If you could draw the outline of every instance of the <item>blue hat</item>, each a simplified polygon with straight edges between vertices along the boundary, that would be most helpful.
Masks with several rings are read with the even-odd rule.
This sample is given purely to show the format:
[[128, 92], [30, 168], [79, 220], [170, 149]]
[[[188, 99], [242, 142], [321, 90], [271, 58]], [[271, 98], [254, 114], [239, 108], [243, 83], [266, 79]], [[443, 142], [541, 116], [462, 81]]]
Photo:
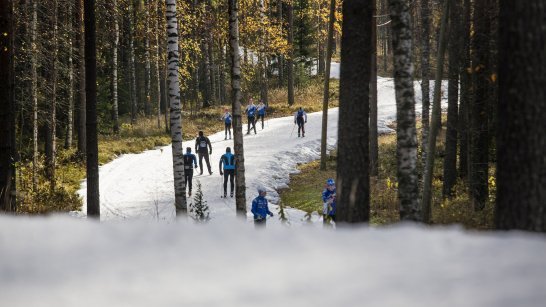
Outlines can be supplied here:
[[330, 178], [328, 180], [327, 178], [326, 184], [329, 186], [334, 186], [335, 184], [335, 183], [334, 179]]

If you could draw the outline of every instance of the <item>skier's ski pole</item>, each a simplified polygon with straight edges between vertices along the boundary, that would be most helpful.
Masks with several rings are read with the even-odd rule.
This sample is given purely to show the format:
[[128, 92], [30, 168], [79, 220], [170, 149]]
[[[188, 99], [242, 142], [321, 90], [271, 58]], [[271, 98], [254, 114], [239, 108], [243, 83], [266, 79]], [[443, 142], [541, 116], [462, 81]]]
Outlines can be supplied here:
[[296, 124], [294, 124], [293, 128], [290, 135], [290, 139], [292, 137]]

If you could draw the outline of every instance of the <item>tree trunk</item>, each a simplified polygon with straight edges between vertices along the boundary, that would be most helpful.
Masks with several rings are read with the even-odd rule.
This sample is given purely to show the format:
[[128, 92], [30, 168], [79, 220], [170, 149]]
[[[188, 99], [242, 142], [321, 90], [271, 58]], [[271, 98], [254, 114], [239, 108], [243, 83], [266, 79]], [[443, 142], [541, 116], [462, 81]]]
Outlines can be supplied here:
[[432, 184], [432, 180], [434, 172], [434, 163], [436, 151], [436, 140], [441, 122], [441, 86], [443, 73], [444, 57], [446, 46], [447, 21], [450, 8], [450, 0], [445, 0], [444, 5], [440, 29], [438, 54], [435, 81], [434, 97], [430, 133], [428, 141], [427, 156], [424, 174], [423, 199], [422, 211], [423, 217], [423, 222], [427, 223], [431, 223]]
[[175, 201], [176, 215], [182, 214], [185, 215], [187, 211], [184, 176], [184, 166], [182, 142], [182, 119], [181, 114], [180, 91], [179, 74], [178, 70], [179, 64], [178, 25], [176, 7], [176, 0], [166, 0], [166, 11], [167, 23], [168, 43], [169, 89], [171, 131], [174, 181]]
[[37, 69], [37, 30], [37, 0], [32, 0], [32, 11], [31, 34], [31, 40], [30, 45], [32, 50], [31, 57], [31, 96], [33, 112], [33, 158], [32, 169], [33, 191], [37, 192], [37, 186], [38, 158], [39, 154], [38, 149], [38, 102]]
[[[372, 18], [372, 38], [371, 42], [372, 54], [371, 72], [370, 81], [370, 175], [377, 177], [378, 175], [378, 134], [378, 120], [377, 89], [377, 17]], [[373, 16], [377, 15], [377, 0], [372, 0], [373, 10]]]
[[426, 164], [427, 156], [428, 137], [430, 128], [430, 66], [429, 62], [430, 58], [430, 19], [431, 17], [429, 0], [421, 0], [422, 41], [421, 42], [422, 46], [421, 59], [421, 72], [422, 106], [422, 138], [421, 142], [422, 150], [422, 160], [424, 166]]
[[446, 130], [445, 148], [445, 152], [443, 172], [443, 187], [442, 194], [444, 198], [451, 198], [453, 193], [453, 188], [456, 182], [457, 176], [457, 142], [458, 138], [457, 134], [459, 112], [458, 108], [459, 98], [459, 83], [460, 61], [460, 55], [462, 47], [459, 43], [459, 37], [461, 34], [460, 20], [461, 8], [459, 0], [448, 0], [452, 2], [450, 12], [449, 43], [449, 67], [448, 106]]
[[86, 109], [86, 76], [84, 60], [85, 58], [85, 44], [84, 21], [84, 7], [83, 9], [84, 0], [78, 0], [76, 1], [78, 16], [78, 28], [77, 32], [79, 33], [79, 59], [80, 57], [79, 66], [79, 114], [78, 137], [78, 155], [84, 159], [87, 151], [86, 148]]
[[226, 92], [225, 81], [226, 83], [225, 76], [225, 66], [224, 66], [227, 61], [226, 55], [225, 48], [224, 40], [221, 40], [220, 57], [221, 57], [219, 63], [219, 81], [220, 97], [220, 101], [222, 105], [226, 103]]
[[490, 90], [490, 73], [491, 71], [489, 58], [490, 54], [489, 47], [490, 32], [489, 15], [488, 9], [490, 0], [484, 1], [474, 1], [474, 19], [473, 28], [475, 33], [472, 40], [473, 53], [474, 57], [472, 62], [473, 66], [473, 98], [471, 126], [472, 130], [471, 155], [470, 194], [476, 211], [483, 209], [488, 198], [488, 116], [487, 114]]
[[119, 134], [119, 123], [118, 100], [118, 59], [119, 35], [118, 15], [118, 11], [117, 0], [112, 0], [112, 16], [114, 28], [114, 37], [112, 47], [112, 78], [111, 82], [112, 98], [113, 107], [112, 111], [113, 123], [113, 131], [115, 134]]
[[342, 11], [344, 19], [342, 29], [343, 33], [341, 47], [339, 127], [338, 136], [337, 192], [338, 216], [339, 222], [357, 223], [369, 221], [369, 202], [370, 198], [369, 173], [369, 86], [371, 71], [371, 60], [372, 52], [370, 44], [372, 33], [372, 3], [368, 1], [344, 1]]
[[546, 232], [546, 139], [543, 134], [546, 129], [546, 95], [544, 89], [546, 85], [546, 34], [544, 23], [546, 16], [546, 2], [539, 0], [520, 1], [500, 0], [499, 35], [499, 83], [498, 122], [503, 124], [498, 126], [497, 137], [497, 194], [495, 216], [496, 229], [517, 229]]
[[[156, 13], [154, 16], [154, 28], [156, 49], [155, 62], [155, 77], [156, 81], [157, 101], [157, 126], [159, 130], [161, 127], [161, 103], [162, 99], [160, 71], [160, 66], [159, 62], [160, 56], [160, 52], [159, 29], [159, 21], [158, 19], [161, 15], [161, 11], [158, 5], [159, 0], [156, 0], [155, 3], [154, 10]], [[165, 112], [166, 114], [166, 109]]]
[[330, 71], [332, 51], [333, 41], [333, 36], [335, 20], [335, 12], [336, 0], [330, 0], [329, 18], [328, 29], [327, 45], [326, 58], [326, 64], [324, 78], [323, 109], [322, 119], [321, 142], [321, 153], [320, 170], [326, 170], [327, 140], [328, 107], [329, 101], [329, 94]]
[[15, 33], [13, 27], [13, 1], [0, 1], [0, 33], [4, 34], [0, 36], [0, 71], [0, 211], [14, 212], [16, 208], [15, 161], [16, 163], [15, 119], [16, 113], [15, 109], [14, 90], [14, 48], [13, 48]]
[[293, 7], [292, 2], [287, 4], [288, 12], [288, 44], [289, 52], [287, 61], [288, 89], [288, 105], [291, 106], [294, 104], [294, 63], [293, 59], [294, 55], [294, 45], [293, 30], [294, 26], [293, 15]]
[[[136, 75], [135, 66], [136, 65], [135, 60], [134, 35], [134, 28], [136, 28], [135, 9], [132, 0], [129, 0], [129, 16], [128, 20], [129, 22], [128, 26], [129, 32], [129, 62], [130, 86], [131, 113], [131, 124], [135, 124], [138, 110], [137, 99]], [[135, 23], [135, 25], [132, 24]]]
[[145, 28], [144, 32], [145, 50], [144, 56], [145, 58], [145, 74], [144, 78], [145, 82], [145, 106], [144, 108], [146, 116], [150, 116], [152, 114], [151, 111], [151, 71], [150, 48], [150, 41], [149, 34], [150, 24], [149, 20], [150, 0], [145, 0], [144, 12], [145, 14]]
[[410, 22], [409, 3], [403, 0], [388, 0], [392, 25], [392, 33], [394, 76], [397, 110], [397, 160], [398, 196], [400, 203], [400, 220], [407, 220], [420, 221], [422, 217], [419, 202], [419, 186], [417, 167], [417, 138], [415, 118], [415, 102], [413, 82], [412, 45], [412, 28]]
[[96, 38], [95, 21], [95, 0], [84, 0], [85, 46], [85, 60], [86, 82], [86, 120], [87, 118], [86, 126], [87, 140], [86, 144], [87, 162], [87, 216], [92, 217], [100, 218], [99, 179], [98, 156], [97, 121], [97, 101], [96, 46], [95, 42]]
[[210, 97], [211, 105], [214, 105], [216, 102], [216, 89], [215, 68], [214, 53], [213, 51], [214, 47], [213, 43], [212, 36], [213, 35], [209, 34], [207, 40], [208, 40], [207, 49], [207, 55], [209, 66], [208, 64], [209, 73], [210, 93]]
[[65, 142], [64, 146], [66, 150], [72, 147], [73, 139], [74, 113], [74, 76], [73, 53], [73, 39], [72, 35], [73, 31], [73, 8], [71, 3], [67, 8], [68, 10], [67, 16], [68, 30], [68, 67], [68, 76], [69, 80], [68, 89], [68, 105], [67, 124], [67, 128]]
[[57, 0], [53, 0], [53, 14], [52, 53], [52, 62], [51, 87], [52, 95], [49, 103], [47, 127], [46, 152], [45, 158], [46, 170], [46, 176], [50, 183], [50, 190], [55, 190], [56, 147], [56, 110], [58, 66], [58, 40], [57, 36], [58, 28], [58, 9]]
[[460, 73], [460, 98], [459, 121], [459, 174], [461, 178], [466, 178], [469, 172], [469, 151], [469, 142], [470, 140], [468, 128], [469, 124], [469, 111], [471, 92], [471, 72], [467, 71], [471, 67], [470, 60], [470, 34], [471, 12], [471, 5], [470, 0], [464, 0], [463, 23], [463, 33], [461, 36], [461, 43], [462, 53]]
[[241, 110], [241, 71], [240, 66], [239, 43], [238, 14], [238, 0], [229, 0], [229, 34], [231, 53], [231, 64], [232, 106], [232, 110], [234, 130], [234, 148], [236, 164], [236, 209], [237, 215], [241, 218], [246, 218], [246, 191], [245, 176], [244, 153]]

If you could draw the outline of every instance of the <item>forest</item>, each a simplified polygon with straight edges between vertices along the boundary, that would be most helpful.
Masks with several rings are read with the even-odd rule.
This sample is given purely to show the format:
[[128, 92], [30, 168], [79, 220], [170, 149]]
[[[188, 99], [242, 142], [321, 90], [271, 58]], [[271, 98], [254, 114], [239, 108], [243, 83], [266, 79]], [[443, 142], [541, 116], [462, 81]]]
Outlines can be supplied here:
[[[209, 135], [223, 130], [222, 114], [228, 109], [233, 117], [233, 148], [235, 159], [235, 213], [246, 218], [251, 183], [257, 180], [245, 164], [245, 157], [254, 154], [245, 146], [246, 106], [251, 97], [267, 106], [269, 119], [291, 116], [303, 105], [307, 113], [320, 112], [320, 158], [312, 168], [334, 171], [337, 189], [337, 223], [369, 223], [382, 201], [378, 196], [389, 192], [395, 219], [434, 224], [445, 223], [433, 211], [453, 204], [471, 208], [459, 219], [450, 219], [447, 223], [479, 218], [473, 229], [517, 229], [546, 232], [546, 33], [545, 26], [546, 4], [539, 0], [521, 1], [499, 0], [343, 0], [202, 0], [22, 0], [16, 1], [0, 0], [0, 211], [17, 215], [35, 215], [83, 210], [79, 191], [82, 180], [86, 179], [85, 215], [100, 218], [99, 167], [127, 153], [138, 153], [170, 144], [175, 215], [186, 216], [191, 199], [186, 194], [183, 141], [194, 140], [200, 130]], [[396, 107], [392, 148], [385, 150], [378, 127], [378, 103], [383, 92], [377, 88], [379, 78], [392, 78]], [[328, 109], [339, 107], [335, 149], [328, 146]], [[331, 66], [339, 63], [339, 79], [331, 77]], [[392, 177], [385, 177], [385, 170], [392, 170]]]

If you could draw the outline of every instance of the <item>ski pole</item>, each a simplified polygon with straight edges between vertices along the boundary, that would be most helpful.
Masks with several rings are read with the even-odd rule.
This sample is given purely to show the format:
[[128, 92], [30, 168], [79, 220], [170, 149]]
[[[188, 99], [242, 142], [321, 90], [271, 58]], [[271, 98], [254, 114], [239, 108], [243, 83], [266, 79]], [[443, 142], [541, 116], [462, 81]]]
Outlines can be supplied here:
[[292, 137], [296, 124], [294, 124], [293, 128], [290, 135], [290, 139]]

